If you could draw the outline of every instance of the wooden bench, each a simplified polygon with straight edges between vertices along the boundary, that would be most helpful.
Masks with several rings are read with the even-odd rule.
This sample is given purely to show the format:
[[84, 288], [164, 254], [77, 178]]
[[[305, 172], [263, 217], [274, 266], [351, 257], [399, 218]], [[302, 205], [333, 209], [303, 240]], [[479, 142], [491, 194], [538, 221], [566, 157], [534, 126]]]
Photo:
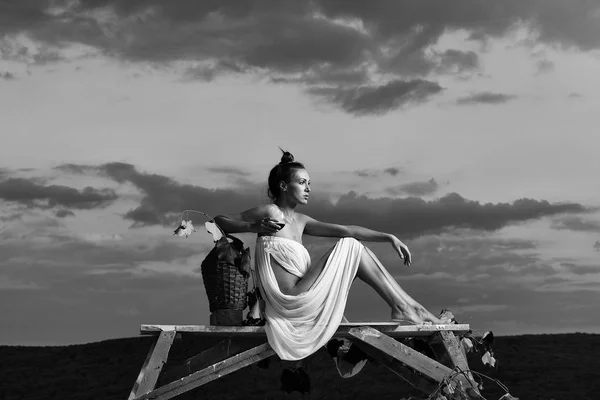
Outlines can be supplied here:
[[[264, 327], [234, 326], [174, 325], [141, 325], [140, 333], [144, 335], [152, 335], [156, 337], [129, 396], [129, 400], [170, 399], [226, 375], [275, 355], [267, 340]], [[452, 382], [460, 387], [472, 398], [481, 398], [476, 384], [472, 377], [465, 357], [456, 336], [470, 331], [469, 324], [431, 325], [408, 326], [390, 322], [354, 322], [340, 324], [333, 338], [346, 338], [350, 340], [372, 359], [388, 368], [392, 372], [427, 394], [432, 393], [440, 383]], [[209, 336], [222, 336], [225, 340], [189, 359], [181, 366], [168, 371], [168, 383], [160, 387], [155, 387], [163, 366], [166, 362], [173, 342], [178, 333]], [[395, 339], [425, 338], [430, 345], [436, 359], [430, 358]], [[248, 348], [236, 342], [236, 337], [264, 339], [261, 344]]]

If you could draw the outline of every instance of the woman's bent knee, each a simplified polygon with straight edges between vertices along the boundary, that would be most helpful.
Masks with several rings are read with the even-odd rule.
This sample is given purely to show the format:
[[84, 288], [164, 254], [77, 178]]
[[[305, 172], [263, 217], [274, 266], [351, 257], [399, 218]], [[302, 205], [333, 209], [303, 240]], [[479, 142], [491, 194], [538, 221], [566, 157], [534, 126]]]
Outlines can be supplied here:
[[357, 245], [361, 247], [364, 247], [364, 245], [358, 240], [353, 237], [342, 237], [338, 242], [338, 243], [343, 241]]

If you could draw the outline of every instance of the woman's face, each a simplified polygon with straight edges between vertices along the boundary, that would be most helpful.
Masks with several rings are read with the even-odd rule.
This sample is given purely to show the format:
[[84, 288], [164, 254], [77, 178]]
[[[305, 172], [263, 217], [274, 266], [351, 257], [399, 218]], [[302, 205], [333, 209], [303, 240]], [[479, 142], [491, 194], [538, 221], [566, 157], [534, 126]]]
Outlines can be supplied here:
[[302, 204], [307, 204], [309, 196], [310, 190], [310, 178], [307, 171], [305, 169], [293, 170], [292, 176], [290, 180], [284, 187], [284, 192], [289, 198], [297, 203]]

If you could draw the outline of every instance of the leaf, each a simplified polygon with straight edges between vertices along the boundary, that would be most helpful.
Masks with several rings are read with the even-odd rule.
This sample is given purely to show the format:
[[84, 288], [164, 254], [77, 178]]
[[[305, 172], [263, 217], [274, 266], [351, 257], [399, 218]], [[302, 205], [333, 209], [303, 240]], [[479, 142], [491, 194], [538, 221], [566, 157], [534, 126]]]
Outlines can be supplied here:
[[179, 227], [174, 231], [174, 236], [175, 234], [181, 237], [185, 236], [186, 238], [190, 236], [192, 232], [195, 232], [191, 219], [187, 221], [183, 220], [180, 223]]
[[446, 394], [450, 395], [454, 393], [456, 386], [456, 384], [453, 380], [443, 387], [442, 391]]
[[177, 236], [184, 237], [182, 236], [188, 237], [188, 231], [186, 227], [182, 225], [181, 225], [174, 231], [174, 235], [179, 235]]
[[262, 315], [260, 307], [260, 302], [258, 301], [256, 301], [252, 307], [249, 312], [249, 316], [254, 319], [258, 319], [262, 318]]
[[235, 247], [234, 243], [228, 241], [226, 237], [222, 237], [216, 244], [216, 247], [219, 248], [218, 253], [218, 262], [225, 262], [231, 265], [236, 265], [235, 260], [240, 256], [239, 252]]
[[490, 350], [493, 344], [494, 340], [494, 336], [492, 331], [486, 331], [482, 337], [481, 342], [484, 346], [485, 350]]
[[482, 357], [482, 361], [484, 365], [488, 365], [492, 367], [495, 367], [496, 363], [496, 359], [493, 357], [493, 353], [489, 352], [491, 351], [486, 351]]
[[221, 239], [223, 235], [221, 231], [217, 226], [213, 219], [205, 223], [205, 227], [209, 234], [210, 233], [213, 237], [213, 241], [216, 242]]

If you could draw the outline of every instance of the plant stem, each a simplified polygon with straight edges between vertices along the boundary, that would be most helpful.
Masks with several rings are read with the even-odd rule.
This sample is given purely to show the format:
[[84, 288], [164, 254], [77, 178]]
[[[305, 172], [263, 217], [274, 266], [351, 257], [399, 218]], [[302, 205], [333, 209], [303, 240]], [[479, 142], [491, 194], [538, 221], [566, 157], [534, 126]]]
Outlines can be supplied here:
[[188, 212], [192, 212], [204, 215], [209, 221], [210, 222], [214, 223], [223, 235], [225, 237], [226, 235], [224, 231], [218, 226], [212, 217], [211, 217], [206, 213], [200, 211], [194, 210], [183, 210], [179, 215], [180, 222], [182, 219], [183, 214], [186, 214], [186, 216]]

